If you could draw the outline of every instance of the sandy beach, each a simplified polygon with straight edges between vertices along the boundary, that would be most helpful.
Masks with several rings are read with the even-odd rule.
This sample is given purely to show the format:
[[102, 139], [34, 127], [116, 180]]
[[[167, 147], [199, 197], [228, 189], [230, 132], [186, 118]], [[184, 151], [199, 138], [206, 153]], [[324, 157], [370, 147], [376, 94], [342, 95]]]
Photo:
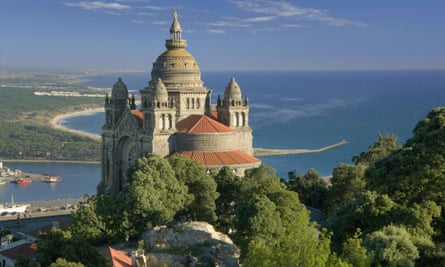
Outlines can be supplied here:
[[90, 138], [94, 140], [100, 141], [100, 135], [98, 135], [90, 133], [84, 131], [76, 130], [61, 125], [61, 121], [67, 118], [69, 118], [75, 116], [85, 115], [100, 112], [104, 110], [104, 108], [97, 108], [93, 109], [86, 109], [82, 111], [78, 111], [59, 115], [54, 117], [50, 120], [50, 124], [53, 128], [57, 129], [76, 134]]

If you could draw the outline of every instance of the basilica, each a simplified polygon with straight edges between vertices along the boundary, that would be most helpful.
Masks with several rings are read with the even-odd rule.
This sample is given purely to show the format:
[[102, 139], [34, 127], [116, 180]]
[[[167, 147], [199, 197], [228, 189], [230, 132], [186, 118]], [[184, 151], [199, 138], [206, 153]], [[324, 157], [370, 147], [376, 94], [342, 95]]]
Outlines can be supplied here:
[[175, 11], [170, 29], [170, 39], [165, 41], [166, 51], [159, 55], [152, 67], [151, 78], [146, 87], [140, 91], [141, 98], [140, 109], [137, 108], [134, 96], [129, 97], [128, 89], [120, 77], [112, 88], [111, 96], [105, 98], [105, 123], [102, 129], [101, 179], [97, 189], [98, 194], [108, 193], [114, 195], [120, 193], [127, 182], [126, 172], [133, 162], [146, 155], [155, 154], [165, 157], [180, 155], [201, 162], [209, 172], [215, 172], [224, 166], [230, 166], [237, 175], [244, 176], [244, 170], [260, 166], [261, 161], [253, 155], [252, 130], [249, 126], [249, 101], [246, 95], [243, 98], [241, 88], [233, 77], [229, 80], [223, 96], [218, 96], [216, 104], [212, 104], [211, 97], [212, 90], [204, 86], [198, 62], [186, 49], [187, 43], [182, 37], [182, 29]]

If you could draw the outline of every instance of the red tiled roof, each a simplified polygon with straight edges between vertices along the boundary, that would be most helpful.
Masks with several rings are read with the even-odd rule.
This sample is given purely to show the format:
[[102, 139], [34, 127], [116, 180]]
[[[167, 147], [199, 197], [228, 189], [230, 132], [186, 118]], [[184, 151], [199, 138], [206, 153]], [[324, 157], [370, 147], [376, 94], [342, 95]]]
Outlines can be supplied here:
[[232, 150], [234, 151], [218, 152], [196, 152], [192, 151], [176, 152], [172, 155], [182, 155], [192, 160], [198, 161], [207, 166], [215, 166], [236, 165], [260, 162], [260, 160], [242, 151], [238, 150]]
[[108, 248], [102, 251], [102, 255], [108, 259], [109, 259], [112, 267], [131, 267], [132, 265], [132, 259], [125, 252], [118, 250], [111, 248], [113, 247], [108, 247]]
[[15, 260], [18, 255], [29, 256], [27, 257], [32, 257], [34, 256], [36, 251], [37, 245], [36, 243], [24, 243], [24, 244], [17, 246], [13, 248], [1, 251], [0, 254], [11, 259]]
[[64, 231], [67, 230], [68, 226], [67, 222], [61, 221], [57, 221], [58, 225], [57, 227], [53, 224], [49, 224], [42, 227], [38, 229], [28, 232], [27, 234], [36, 238], [37, 238], [43, 233], [49, 233], [53, 227], [60, 229]]
[[135, 110], [131, 110], [131, 112], [137, 121], [140, 127], [144, 126], [143, 125], [143, 112], [139, 110], [133, 109]]
[[205, 115], [190, 115], [190, 116], [178, 122], [176, 125], [178, 132], [201, 133], [227, 132], [232, 132], [233, 130], [229, 127]]

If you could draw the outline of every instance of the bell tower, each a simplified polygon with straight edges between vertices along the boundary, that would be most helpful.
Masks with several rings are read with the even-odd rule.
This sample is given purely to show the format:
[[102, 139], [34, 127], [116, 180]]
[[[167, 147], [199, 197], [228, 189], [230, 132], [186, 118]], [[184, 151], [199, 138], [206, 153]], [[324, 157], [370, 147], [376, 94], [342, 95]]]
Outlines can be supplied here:
[[151, 145], [151, 149], [147, 152], [151, 153], [166, 156], [171, 153], [171, 137], [176, 131], [175, 112], [176, 114], [174, 99], [170, 98], [166, 88], [161, 78], [158, 78], [155, 84], [153, 82], [151, 87], [144, 89], [143, 101], [144, 109], [144, 117], [143, 130], [152, 134]]
[[232, 77], [225, 90], [223, 100], [219, 95], [217, 102], [217, 108], [218, 120], [224, 124], [235, 130], [239, 135], [238, 141], [240, 149], [250, 154], [253, 154], [252, 130], [249, 126], [249, 102], [247, 96], [246, 96], [243, 101], [240, 87], [234, 78]]

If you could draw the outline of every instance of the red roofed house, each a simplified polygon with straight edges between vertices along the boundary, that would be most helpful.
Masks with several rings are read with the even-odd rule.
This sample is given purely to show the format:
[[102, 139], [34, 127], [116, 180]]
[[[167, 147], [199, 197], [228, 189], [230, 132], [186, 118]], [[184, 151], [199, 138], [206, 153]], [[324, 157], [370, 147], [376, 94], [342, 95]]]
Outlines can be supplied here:
[[157, 154], [164, 157], [180, 154], [202, 163], [210, 170], [218, 170], [224, 166], [230, 166], [237, 175], [244, 176], [244, 170], [260, 166], [261, 161], [253, 156], [252, 130], [249, 126], [249, 102], [247, 97], [243, 97], [238, 83], [233, 77], [226, 87], [223, 97], [218, 96], [216, 107], [211, 105], [211, 90], [203, 85], [199, 65], [193, 56], [186, 50], [187, 42], [181, 38], [182, 30], [175, 11], [170, 31], [170, 39], [165, 41], [166, 51], [161, 54], [153, 64], [151, 79], [141, 92], [141, 108], [137, 111], [134, 96], [129, 99], [127, 87], [120, 77], [113, 87], [110, 95], [105, 98], [105, 123], [102, 129], [102, 153], [101, 180], [98, 186], [98, 194], [107, 193], [114, 195], [120, 192], [127, 182], [126, 172], [133, 162], [148, 154]]
[[110, 267], [129, 267], [133, 266], [132, 263], [132, 258], [122, 251], [111, 248], [113, 247], [109, 247], [102, 251], [102, 255], [109, 260], [110, 264]]
[[25, 242], [11, 248], [0, 251], [0, 266], [3, 267], [14, 267], [16, 258], [20, 255], [29, 257], [33, 257], [35, 256], [36, 248], [36, 243], [32, 243], [23, 241]]

